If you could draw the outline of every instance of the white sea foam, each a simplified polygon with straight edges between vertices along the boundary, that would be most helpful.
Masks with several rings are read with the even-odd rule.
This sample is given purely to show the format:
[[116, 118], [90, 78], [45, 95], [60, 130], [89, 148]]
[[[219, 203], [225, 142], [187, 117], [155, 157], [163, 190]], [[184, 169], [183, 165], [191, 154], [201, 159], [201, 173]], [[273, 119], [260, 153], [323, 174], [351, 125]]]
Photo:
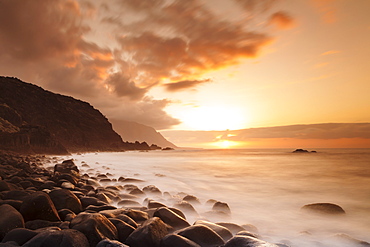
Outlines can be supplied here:
[[[139, 187], [143, 187], [151, 184], [155, 185], [163, 192], [167, 191], [174, 195], [180, 192], [196, 196], [201, 200], [202, 206], [196, 206], [197, 211], [201, 213], [211, 209], [205, 202], [209, 199], [213, 199], [229, 203], [232, 213], [232, 219], [227, 220], [239, 224], [253, 224], [258, 228], [261, 236], [272, 242], [279, 242], [285, 239], [290, 241], [293, 246], [316, 246], [315, 242], [320, 242], [326, 246], [352, 246], [344, 240], [338, 241], [331, 235], [338, 233], [343, 233], [355, 238], [370, 242], [370, 151], [363, 149], [330, 149], [320, 150], [316, 153], [294, 154], [289, 150], [187, 150], [140, 152], [106, 153], [73, 155], [82, 172], [86, 172], [87, 168], [81, 168], [81, 162], [85, 162], [95, 170], [91, 173], [111, 173], [113, 178], [126, 177], [132, 177], [145, 180]], [[329, 217], [305, 215], [299, 210], [303, 205], [318, 202], [330, 202], [342, 206], [347, 213], [345, 217]], [[216, 218], [214, 222], [226, 220]], [[195, 218], [188, 218], [191, 224]]]

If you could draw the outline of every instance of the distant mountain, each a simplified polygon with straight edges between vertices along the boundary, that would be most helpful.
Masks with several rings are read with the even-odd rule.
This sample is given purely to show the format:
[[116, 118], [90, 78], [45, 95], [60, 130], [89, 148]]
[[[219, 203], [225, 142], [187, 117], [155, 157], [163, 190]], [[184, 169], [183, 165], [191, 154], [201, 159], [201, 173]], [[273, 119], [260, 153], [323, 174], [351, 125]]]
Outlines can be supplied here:
[[113, 125], [113, 129], [121, 136], [123, 140], [131, 142], [137, 141], [141, 142], [145, 142], [150, 145], [154, 144], [163, 147], [168, 147], [175, 148], [177, 146], [167, 140], [158, 132], [154, 128], [141, 124], [134, 122], [126, 121], [122, 120], [110, 119], [110, 120]]
[[149, 149], [148, 144], [136, 142], [134, 143], [123, 142], [120, 136], [113, 130], [110, 122], [96, 109], [92, 107], [89, 103], [69, 97], [47, 91], [38, 86], [28, 83], [23, 82], [17, 78], [5, 77], [0, 77], [0, 149], [20, 152], [37, 153], [50, 153], [61, 154], [69, 152], [114, 151], [130, 149]]

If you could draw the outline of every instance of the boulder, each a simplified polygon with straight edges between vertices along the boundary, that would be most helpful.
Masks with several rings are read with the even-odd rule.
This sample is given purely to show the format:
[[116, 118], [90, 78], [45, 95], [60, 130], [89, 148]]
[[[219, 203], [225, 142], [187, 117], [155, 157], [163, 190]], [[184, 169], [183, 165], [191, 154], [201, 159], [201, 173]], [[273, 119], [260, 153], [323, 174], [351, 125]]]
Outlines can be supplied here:
[[161, 195], [162, 193], [156, 186], [152, 185], [147, 185], [149, 186], [145, 186], [142, 190], [144, 192], [148, 194], [156, 194]]
[[116, 227], [104, 216], [98, 213], [86, 213], [82, 212], [73, 219], [70, 224], [70, 228], [77, 230], [83, 233], [87, 238], [90, 244], [90, 246], [95, 247], [102, 239], [108, 238], [114, 240], [118, 239], [118, 233]]
[[25, 223], [25, 227], [28, 229], [32, 230], [36, 230], [41, 228], [54, 227], [58, 227], [60, 226], [62, 222], [60, 221], [54, 222], [43, 220], [31, 220], [33, 221], [28, 221]]
[[158, 217], [165, 223], [169, 225], [175, 230], [181, 229], [187, 227], [191, 225], [183, 218], [179, 215], [174, 212], [168, 208], [166, 207], [157, 208], [153, 215], [154, 217]]
[[147, 208], [148, 206], [149, 210], [150, 208], [154, 208], [167, 207], [166, 205], [160, 202], [152, 200], [149, 200]]
[[63, 173], [70, 174], [74, 176], [79, 177], [79, 170], [77, 166], [75, 164], [71, 158], [70, 160], [66, 160], [64, 161], [60, 164], [56, 164], [54, 167], [54, 175], [56, 175], [56, 173], [63, 174]]
[[124, 211], [124, 214], [128, 216], [136, 222], [139, 223], [143, 222], [149, 219], [149, 215], [145, 212], [138, 210], [132, 209], [128, 209]]
[[20, 246], [21, 246], [38, 234], [37, 232], [29, 229], [23, 228], [15, 228], [7, 233], [3, 239], [2, 242], [7, 242], [11, 241], [15, 242]]
[[235, 236], [229, 240], [224, 246], [225, 247], [278, 247], [278, 245], [272, 244], [252, 237], [246, 236]]
[[178, 231], [176, 233], [194, 242], [203, 247], [210, 247], [223, 246], [225, 242], [224, 241], [220, 235], [207, 226], [203, 225], [193, 225]]
[[166, 224], [159, 218], [158, 217], [154, 217], [146, 221], [140, 226], [127, 238], [126, 243], [131, 247], [159, 247], [161, 239], [167, 235], [168, 233], [168, 228]]
[[213, 204], [212, 210], [217, 211], [221, 211], [227, 214], [231, 214], [231, 211], [227, 203], [217, 201], [214, 205]]
[[38, 219], [50, 221], [60, 221], [58, 214], [53, 202], [47, 194], [43, 192], [36, 192], [26, 197], [23, 202], [20, 209], [20, 212], [23, 216], [25, 221], [35, 220]]
[[195, 209], [189, 202], [185, 201], [181, 201], [180, 203], [176, 203], [174, 206], [174, 207], [179, 209], [185, 213], [186, 214], [188, 214], [196, 216], [198, 215], [197, 211]]
[[235, 234], [241, 231], [247, 230], [245, 228], [239, 225], [234, 223], [222, 222], [217, 222], [216, 224], [227, 228], [232, 234]]
[[300, 209], [306, 212], [316, 213], [330, 215], [344, 215], [345, 213], [344, 209], [338, 205], [330, 203], [316, 203], [312, 204], [307, 204]]
[[130, 247], [118, 241], [114, 240], [105, 239], [101, 241], [95, 246], [98, 247]]
[[24, 226], [24, 221], [22, 216], [16, 209], [11, 206], [7, 204], [5, 204], [0, 206], [0, 240], [2, 240], [7, 233], [12, 230], [16, 228], [23, 228]]
[[182, 236], [174, 234], [169, 234], [163, 238], [160, 244], [160, 247], [201, 247], [201, 246], [194, 242]]
[[210, 228], [222, 237], [224, 241], [226, 241], [233, 237], [232, 233], [225, 227], [221, 226], [211, 222], [203, 220], [198, 220], [193, 224], [196, 225], [204, 225], [209, 227]]
[[88, 241], [84, 234], [76, 230], [70, 229], [64, 230], [47, 230], [43, 231], [31, 239], [22, 246], [25, 247], [42, 247], [46, 246], [59, 247], [88, 247], [90, 246]]
[[125, 242], [128, 237], [135, 229], [134, 227], [123, 221], [119, 219], [113, 218], [109, 218], [109, 219], [115, 226], [117, 230], [118, 234], [118, 240], [123, 243]]
[[196, 197], [192, 195], [186, 195], [183, 199], [183, 200], [193, 204], [196, 205], [200, 205], [200, 200]]
[[82, 206], [80, 201], [75, 194], [74, 194], [70, 191], [66, 189], [57, 189], [50, 192], [49, 195], [55, 206], [57, 210], [65, 209], [69, 209], [75, 213], [77, 214], [81, 212], [82, 210]]
[[6, 204], [10, 205], [16, 209], [16, 210], [20, 211], [21, 206], [23, 202], [23, 201], [18, 200], [14, 200], [8, 199], [10, 200], [0, 200], [0, 205], [2, 205]]

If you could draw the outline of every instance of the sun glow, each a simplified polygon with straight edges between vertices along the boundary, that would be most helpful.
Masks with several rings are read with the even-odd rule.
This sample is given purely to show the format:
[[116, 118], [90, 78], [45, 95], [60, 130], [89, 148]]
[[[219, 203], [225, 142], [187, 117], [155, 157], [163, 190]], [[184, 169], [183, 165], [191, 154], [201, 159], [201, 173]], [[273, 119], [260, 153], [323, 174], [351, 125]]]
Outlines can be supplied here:
[[210, 106], [202, 106], [195, 108], [193, 108], [189, 111], [183, 113], [181, 118], [184, 124], [190, 128], [196, 130], [216, 130], [237, 129], [244, 128], [245, 116], [241, 112], [239, 108], [235, 107], [219, 106], [214, 105]]
[[214, 146], [218, 148], [226, 149], [238, 146], [239, 144], [238, 142], [227, 140], [222, 140], [212, 143], [212, 146]]

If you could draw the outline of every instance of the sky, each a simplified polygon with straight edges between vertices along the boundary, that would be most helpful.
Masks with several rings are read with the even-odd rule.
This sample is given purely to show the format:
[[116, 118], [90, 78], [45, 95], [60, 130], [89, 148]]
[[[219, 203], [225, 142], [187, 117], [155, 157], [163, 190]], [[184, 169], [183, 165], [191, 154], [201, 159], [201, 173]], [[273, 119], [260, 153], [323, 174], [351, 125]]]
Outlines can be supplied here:
[[220, 131], [302, 124], [331, 123], [370, 123], [370, 62], [370, 0], [142, 0], [138, 1], [128, 0], [0, 0], [0, 75], [16, 77], [54, 92], [72, 96], [90, 103], [110, 119], [119, 119], [138, 122], [155, 128], [171, 139], [178, 130]]

